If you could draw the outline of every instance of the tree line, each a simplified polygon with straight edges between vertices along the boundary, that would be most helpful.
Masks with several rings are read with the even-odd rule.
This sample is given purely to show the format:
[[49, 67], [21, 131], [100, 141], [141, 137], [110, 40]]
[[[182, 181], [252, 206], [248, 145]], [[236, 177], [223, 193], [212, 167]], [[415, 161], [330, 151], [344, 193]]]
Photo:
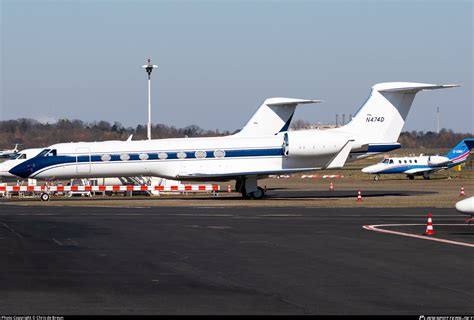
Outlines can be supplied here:
[[[20, 149], [48, 146], [57, 143], [82, 141], [87, 142], [109, 140], [125, 140], [132, 134], [134, 140], [141, 140], [146, 139], [146, 126], [140, 125], [133, 127], [125, 127], [119, 122], [110, 123], [106, 121], [87, 122], [78, 120], [61, 119], [54, 123], [42, 123], [32, 119], [21, 119], [0, 121], [0, 149], [11, 149], [15, 143], [21, 144]], [[451, 130], [442, 129], [439, 133], [418, 131], [402, 132], [398, 140], [404, 148], [451, 148], [461, 139], [474, 136], [472, 133], [455, 133]], [[196, 125], [192, 125], [181, 128], [160, 124], [152, 126], [152, 138], [156, 139], [163, 138], [196, 137], [225, 136], [236, 132], [203, 129]], [[303, 121], [296, 120], [293, 127], [304, 128]]]
[[[15, 144], [20, 144], [22, 149], [47, 146], [58, 143], [71, 142], [88, 142], [110, 140], [125, 140], [133, 134], [133, 140], [142, 140], [147, 138], [147, 129], [145, 125], [138, 125], [135, 127], [125, 127], [119, 122], [110, 123], [106, 121], [101, 121], [87, 122], [80, 120], [75, 120], [61, 119], [54, 123], [42, 123], [32, 119], [25, 119], [21, 119], [0, 121], [0, 149], [10, 149]], [[220, 136], [232, 134], [228, 131], [212, 130], [203, 129], [198, 126], [194, 125], [187, 126], [183, 128], [178, 128], [162, 124], [152, 125], [152, 139], [168, 138]]]

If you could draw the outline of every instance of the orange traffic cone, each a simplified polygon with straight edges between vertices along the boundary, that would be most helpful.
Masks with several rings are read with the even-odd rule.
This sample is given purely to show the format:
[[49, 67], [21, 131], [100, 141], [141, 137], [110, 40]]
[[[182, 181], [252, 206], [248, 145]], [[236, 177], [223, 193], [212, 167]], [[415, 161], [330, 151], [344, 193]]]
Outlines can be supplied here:
[[230, 194], [231, 190], [231, 187], [229, 183], [228, 186], [227, 190]]
[[433, 235], [434, 233], [434, 231], [432, 221], [432, 216], [430, 212], [428, 215], [428, 217], [427, 226], [425, 234], [428, 235]]
[[362, 197], [360, 189], [358, 192], [357, 201], [362, 201]]
[[330, 182], [329, 190], [331, 191], [335, 191], [334, 190], [333, 182]]
[[459, 196], [465, 196], [464, 186], [462, 184]]

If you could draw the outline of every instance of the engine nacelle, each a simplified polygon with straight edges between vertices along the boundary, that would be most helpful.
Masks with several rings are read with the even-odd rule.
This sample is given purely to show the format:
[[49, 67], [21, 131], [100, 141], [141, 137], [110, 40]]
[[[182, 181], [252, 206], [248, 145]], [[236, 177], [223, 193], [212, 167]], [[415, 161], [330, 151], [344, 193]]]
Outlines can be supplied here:
[[442, 165], [447, 164], [450, 162], [450, 159], [446, 157], [442, 156], [430, 156], [428, 159], [428, 165], [431, 166], [438, 166]]
[[288, 138], [286, 152], [289, 157], [310, 157], [334, 155], [341, 150], [348, 140], [348, 138], [344, 136], [340, 136], [333, 133], [328, 135], [325, 131], [313, 130], [303, 130], [301, 131], [292, 131], [288, 132]]

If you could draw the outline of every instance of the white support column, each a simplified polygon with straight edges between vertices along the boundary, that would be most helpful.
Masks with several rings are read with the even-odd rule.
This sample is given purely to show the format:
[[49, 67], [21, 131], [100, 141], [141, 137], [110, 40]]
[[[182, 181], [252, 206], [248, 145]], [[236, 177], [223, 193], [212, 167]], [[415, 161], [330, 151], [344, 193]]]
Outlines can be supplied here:
[[151, 141], [151, 74], [153, 70], [153, 69], [159, 67], [156, 65], [152, 65], [150, 59], [148, 59], [148, 64], [142, 66], [143, 69], [144, 67], [148, 75], [148, 112], [147, 133], [147, 139]]
[[148, 82], [148, 115], [147, 132], [147, 136], [148, 140], [151, 140], [151, 80], [149, 75]]

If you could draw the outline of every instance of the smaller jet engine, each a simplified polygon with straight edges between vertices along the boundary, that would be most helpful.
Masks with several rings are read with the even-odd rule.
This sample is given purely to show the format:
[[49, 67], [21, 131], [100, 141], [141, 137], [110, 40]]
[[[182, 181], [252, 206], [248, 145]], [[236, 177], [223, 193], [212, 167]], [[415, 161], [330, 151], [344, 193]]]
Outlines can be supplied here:
[[448, 164], [450, 161], [450, 159], [446, 157], [442, 156], [429, 156], [428, 161], [428, 165], [431, 166], [440, 166]]

